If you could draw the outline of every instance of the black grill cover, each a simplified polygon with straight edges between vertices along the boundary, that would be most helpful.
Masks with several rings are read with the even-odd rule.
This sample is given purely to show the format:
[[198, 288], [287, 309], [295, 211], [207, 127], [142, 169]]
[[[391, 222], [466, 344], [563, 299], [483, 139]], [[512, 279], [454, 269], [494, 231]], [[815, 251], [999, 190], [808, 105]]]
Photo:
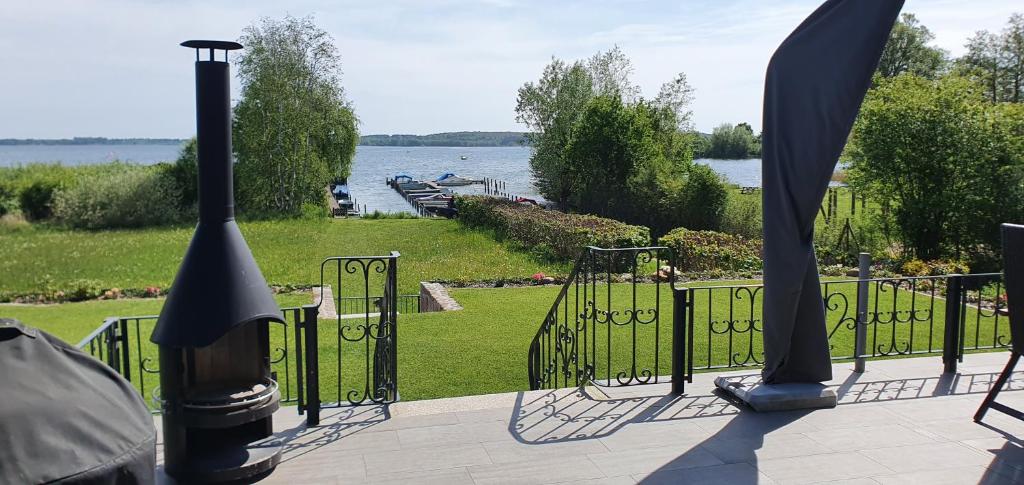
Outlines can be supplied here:
[[29, 484], [57, 481], [79, 484], [117, 484], [150, 483], [154, 482], [156, 433], [152, 417], [138, 392], [110, 367], [48, 334], [10, 319], [0, 319], [0, 483]]
[[831, 379], [830, 353], [813, 243], [814, 220], [893, 25], [903, 5], [903, 0], [828, 0], [807, 18], [780, 46], [771, 59], [767, 72], [764, 99], [762, 153], [764, 252], [764, 293], [763, 330], [765, 361], [763, 376], [766, 383], [819, 382]]

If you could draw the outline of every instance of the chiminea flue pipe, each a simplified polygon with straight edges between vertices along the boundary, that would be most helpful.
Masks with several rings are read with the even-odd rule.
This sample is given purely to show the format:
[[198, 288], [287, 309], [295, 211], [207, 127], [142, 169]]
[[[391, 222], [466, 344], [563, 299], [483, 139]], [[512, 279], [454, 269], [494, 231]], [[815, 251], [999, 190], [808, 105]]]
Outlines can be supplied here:
[[[230, 72], [226, 51], [242, 48], [240, 44], [227, 41], [189, 40], [181, 45], [196, 49], [196, 86], [199, 223], [170, 291], [151, 338], [157, 344], [179, 348], [208, 346], [236, 326], [262, 319], [282, 321], [281, 313], [266, 282], [234, 220], [230, 90]], [[224, 60], [216, 60], [214, 50], [223, 51]]]
[[[211, 47], [208, 43], [201, 46], [189, 44], [200, 41], [186, 41], [182, 45], [188, 47], [197, 47], [197, 60], [195, 65], [197, 128], [199, 170], [199, 221], [214, 223], [234, 219], [230, 89], [230, 72], [228, 62], [216, 62], [213, 58], [213, 48], [225, 49], [225, 59], [228, 50], [242, 48], [238, 43], [226, 42], [218, 47]], [[210, 47], [210, 62], [198, 61], [199, 47]]]

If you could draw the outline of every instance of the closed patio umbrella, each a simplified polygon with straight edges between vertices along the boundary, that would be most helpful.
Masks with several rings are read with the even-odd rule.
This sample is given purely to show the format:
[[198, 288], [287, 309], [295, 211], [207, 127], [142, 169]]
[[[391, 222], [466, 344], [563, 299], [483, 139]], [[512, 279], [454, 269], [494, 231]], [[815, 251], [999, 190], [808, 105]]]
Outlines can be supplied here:
[[764, 288], [763, 329], [765, 364], [762, 377], [765, 383], [820, 382], [831, 379], [830, 353], [813, 243], [814, 222], [821, 202], [876, 68], [890, 31], [903, 5], [903, 0], [828, 0], [814, 12], [782, 43], [773, 56], [767, 71], [764, 99], [762, 153], [764, 252]]

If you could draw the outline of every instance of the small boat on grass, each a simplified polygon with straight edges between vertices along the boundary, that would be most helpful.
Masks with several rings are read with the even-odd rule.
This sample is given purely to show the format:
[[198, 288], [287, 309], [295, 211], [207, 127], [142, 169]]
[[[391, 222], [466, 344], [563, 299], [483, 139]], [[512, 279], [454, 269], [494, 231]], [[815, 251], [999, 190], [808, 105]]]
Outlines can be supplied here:
[[435, 179], [435, 183], [440, 186], [464, 186], [483, 182], [483, 181], [460, 176], [450, 172], [448, 172]]

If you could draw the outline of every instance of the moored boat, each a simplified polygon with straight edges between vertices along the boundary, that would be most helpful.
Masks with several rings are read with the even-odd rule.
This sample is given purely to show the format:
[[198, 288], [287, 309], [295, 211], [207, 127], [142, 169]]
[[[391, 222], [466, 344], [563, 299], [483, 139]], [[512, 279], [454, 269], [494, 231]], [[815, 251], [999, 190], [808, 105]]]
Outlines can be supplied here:
[[476, 180], [460, 176], [450, 172], [446, 172], [435, 180], [435, 183], [440, 186], [463, 186], [478, 183], [482, 183], [482, 180]]

